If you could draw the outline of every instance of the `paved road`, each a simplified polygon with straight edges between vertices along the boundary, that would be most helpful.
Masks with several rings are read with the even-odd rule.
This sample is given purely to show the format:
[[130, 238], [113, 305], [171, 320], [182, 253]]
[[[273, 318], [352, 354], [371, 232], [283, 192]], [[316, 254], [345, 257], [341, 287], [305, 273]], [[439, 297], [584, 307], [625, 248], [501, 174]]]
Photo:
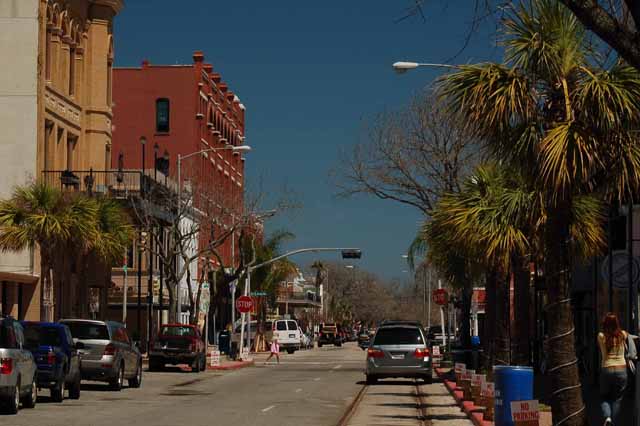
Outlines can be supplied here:
[[48, 391], [43, 391], [35, 410], [21, 410], [17, 416], [0, 416], [0, 425], [27, 426], [39, 425], [54, 426], [92, 425], [96, 426], [131, 425], [179, 425], [288, 426], [335, 426], [362, 386], [364, 355], [353, 343], [341, 348], [328, 347], [281, 356], [281, 365], [266, 365], [257, 358], [257, 367], [228, 372], [209, 372], [197, 374], [174, 370], [157, 373], [145, 373], [141, 389], [125, 389], [119, 393], [109, 391], [101, 384], [84, 385], [80, 401], [66, 400], [61, 404], [50, 402]]

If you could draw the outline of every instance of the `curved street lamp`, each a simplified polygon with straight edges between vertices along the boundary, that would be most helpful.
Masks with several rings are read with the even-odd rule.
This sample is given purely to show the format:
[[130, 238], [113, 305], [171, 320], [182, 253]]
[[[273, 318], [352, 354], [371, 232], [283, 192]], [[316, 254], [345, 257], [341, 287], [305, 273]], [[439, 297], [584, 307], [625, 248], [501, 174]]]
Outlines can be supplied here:
[[419, 67], [432, 67], [454, 69], [458, 69], [461, 67], [454, 65], [445, 64], [429, 63], [422, 63], [412, 62], [401, 61], [393, 63], [392, 67], [398, 74], [402, 74], [407, 72], [407, 71], [415, 69]]

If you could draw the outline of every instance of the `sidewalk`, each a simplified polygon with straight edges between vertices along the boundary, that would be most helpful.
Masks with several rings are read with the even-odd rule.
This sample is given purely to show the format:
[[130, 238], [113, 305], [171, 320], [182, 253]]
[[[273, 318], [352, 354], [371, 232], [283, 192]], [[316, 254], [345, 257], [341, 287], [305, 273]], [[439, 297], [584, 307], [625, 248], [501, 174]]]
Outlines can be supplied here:
[[346, 424], [350, 426], [384, 425], [413, 426], [419, 425], [442, 426], [472, 426], [472, 424], [461, 411], [442, 383], [438, 382], [429, 385], [417, 384], [411, 381], [387, 380], [365, 388], [355, 411]]
[[[206, 363], [206, 369], [214, 371], [226, 371], [235, 370], [243, 368], [250, 367], [255, 365], [255, 361], [254, 359], [247, 361], [237, 361], [229, 359], [227, 356], [222, 355], [220, 358], [220, 366], [211, 366], [211, 360], [210, 353], [208, 353]], [[179, 364], [175, 367], [177, 367], [184, 371], [191, 371], [191, 367], [186, 364]], [[143, 367], [148, 367], [148, 358], [145, 353], [142, 358], [143, 363]]]

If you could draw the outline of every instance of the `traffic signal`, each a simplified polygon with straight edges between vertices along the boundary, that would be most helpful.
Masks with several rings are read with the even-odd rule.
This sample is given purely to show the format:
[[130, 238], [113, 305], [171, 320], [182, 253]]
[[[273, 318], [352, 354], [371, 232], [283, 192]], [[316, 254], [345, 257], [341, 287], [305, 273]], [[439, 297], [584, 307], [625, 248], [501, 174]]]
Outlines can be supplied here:
[[351, 249], [349, 250], [342, 250], [342, 258], [345, 259], [360, 259], [362, 255], [362, 254], [361, 250], [357, 249]]

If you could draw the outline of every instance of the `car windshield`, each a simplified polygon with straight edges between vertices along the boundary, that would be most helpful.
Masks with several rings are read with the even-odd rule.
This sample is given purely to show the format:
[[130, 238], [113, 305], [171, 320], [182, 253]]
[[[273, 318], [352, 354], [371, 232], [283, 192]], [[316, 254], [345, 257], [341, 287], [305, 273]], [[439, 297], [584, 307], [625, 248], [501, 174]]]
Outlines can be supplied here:
[[189, 337], [195, 336], [195, 331], [193, 328], [184, 326], [166, 326], [161, 328], [160, 334], [164, 336], [191, 336]]
[[87, 322], [75, 322], [71, 322], [65, 323], [70, 329], [73, 338], [83, 340], [108, 340], [110, 339], [108, 331], [107, 326], [103, 324], [98, 324]]
[[40, 346], [61, 346], [62, 342], [60, 336], [59, 330], [52, 327], [43, 327], [36, 325], [27, 325], [24, 327], [25, 345], [28, 348], [37, 348]]
[[423, 342], [422, 336], [418, 328], [398, 327], [392, 327], [379, 329], [375, 337], [374, 345], [407, 345], [422, 344]]
[[276, 324], [276, 329], [280, 331], [286, 331], [287, 329], [287, 325], [285, 321], [278, 321]]

